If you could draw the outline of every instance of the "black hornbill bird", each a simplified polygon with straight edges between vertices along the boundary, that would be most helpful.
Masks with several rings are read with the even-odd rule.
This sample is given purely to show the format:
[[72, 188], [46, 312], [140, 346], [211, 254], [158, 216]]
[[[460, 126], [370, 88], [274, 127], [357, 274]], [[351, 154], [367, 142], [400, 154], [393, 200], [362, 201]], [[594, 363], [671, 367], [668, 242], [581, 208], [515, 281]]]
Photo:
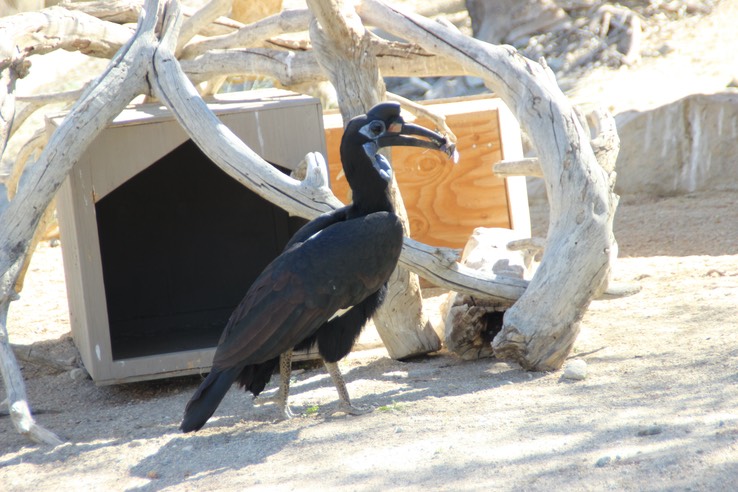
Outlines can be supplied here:
[[379, 152], [381, 147], [404, 145], [440, 150], [455, 157], [455, 146], [438, 134], [419, 126], [406, 123], [401, 117], [399, 104], [386, 102], [375, 106], [366, 114], [352, 119], [346, 127], [341, 143], [340, 152], [345, 176], [352, 190], [353, 204], [322, 215], [303, 226], [290, 240], [281, 254], [271, 262], [254, 282], [228, 321], [216, 350], [211, 371], [187, 404], [180, 428], [185, 432], [196, 431], [211, 417], [231, 385], [236, 382], [256, 396], [264, 389], [276, 367], [280, 364], [281, 382], [276, 401], [285, 417], [291, 416], [287, 402], [292, 351], [316, 345], [339, 392], [340, 410], [354, 414], [362, 412], [351, 405], [344, 383], [336, 363], [350, 352], [364, 325], [383, 301], [387, 281], [397, 264], [403, 241], [403, 227], [395, 212], [388, 192], [393, 173], [390, 164]]

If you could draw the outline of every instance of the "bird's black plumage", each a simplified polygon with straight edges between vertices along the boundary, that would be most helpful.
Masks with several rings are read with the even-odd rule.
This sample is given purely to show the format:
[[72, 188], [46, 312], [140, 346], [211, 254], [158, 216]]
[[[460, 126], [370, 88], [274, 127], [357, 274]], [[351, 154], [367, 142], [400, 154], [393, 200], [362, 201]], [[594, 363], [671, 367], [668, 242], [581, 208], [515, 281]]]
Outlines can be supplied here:
[[[349, 353], [363, 326], [383, 300], [386, 283], [397, 263], [402, 246], [403, 228], [392, 206], [388, 190], [393, 173], [386, 159], [377, 153], [381, 147], [392, 145], [413, 145], [453, 152], [442, 136], [421, 127], [405, 124], [396, 103], [383, 103], [349, 122], [341, 142], [341, 157], [345, 175], [353, 193], [353, 204], [317, 217], [299, 230], [286, 246], [282, 254], [272, 261], [255, 281], [229, 319], [217, 347], [210, 373], [187, 404], [181, 429], [186, 432], [200, 429], [211, 416], [234, 381], [257, 396], [264, 388], [278, 363], [280, 354], [316, 344], [320, 355], [328, 362], [336, 362]], [[427, 137], [427, 140], [403, 137], [402, 133]]]

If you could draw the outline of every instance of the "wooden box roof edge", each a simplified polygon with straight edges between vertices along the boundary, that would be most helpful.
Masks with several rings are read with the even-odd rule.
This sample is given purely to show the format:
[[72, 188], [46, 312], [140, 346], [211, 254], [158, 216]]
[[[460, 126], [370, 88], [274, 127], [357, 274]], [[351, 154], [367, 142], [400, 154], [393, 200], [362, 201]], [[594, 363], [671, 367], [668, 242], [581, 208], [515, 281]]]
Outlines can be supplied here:
[[[271, 88], [237, 92], [224, 93], [209, 97], [204, 100], [215, 114], [221, 115], [234, 113], [249, 108], [263, 108], [267, 109], [274, 104], [292, 104], [296, 105], [315, 104], [317, 98], [281, 89]], [[173, 119], [173, 115], [167, 107], [158, 102], [148, 103], [134, 102], [127, 107], [109, 123], [108, 128], [140, 124], [156, 123]], [[58, 127], [69, 112], [65, 111], [48, 116], [49, 123]]]

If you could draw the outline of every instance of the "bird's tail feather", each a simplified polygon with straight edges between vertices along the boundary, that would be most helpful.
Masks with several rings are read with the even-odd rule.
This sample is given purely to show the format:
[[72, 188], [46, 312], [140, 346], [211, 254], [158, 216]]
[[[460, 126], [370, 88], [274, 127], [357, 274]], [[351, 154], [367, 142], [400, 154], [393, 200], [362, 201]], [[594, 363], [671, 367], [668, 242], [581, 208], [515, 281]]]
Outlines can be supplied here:
[[214, 413], [225, 395], [240, 372], [241, 368], [231, 368], [223, 371], [213, 369], [199, 387], [186, 406], [184, 416], [180, 428], [184, 432], [198, 431]]

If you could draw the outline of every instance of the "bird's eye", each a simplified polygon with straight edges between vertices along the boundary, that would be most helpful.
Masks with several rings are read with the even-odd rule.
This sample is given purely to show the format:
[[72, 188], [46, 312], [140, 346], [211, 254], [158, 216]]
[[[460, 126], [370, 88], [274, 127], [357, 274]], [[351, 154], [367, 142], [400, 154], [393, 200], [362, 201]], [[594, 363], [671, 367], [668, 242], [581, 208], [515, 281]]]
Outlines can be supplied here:
[[379, 121], [374, 121], [370, 123], [370, 127], [369, 128], [373, 135], [377, 136], [384, 132], [385, 130], [385, 126], [383, 122]]

